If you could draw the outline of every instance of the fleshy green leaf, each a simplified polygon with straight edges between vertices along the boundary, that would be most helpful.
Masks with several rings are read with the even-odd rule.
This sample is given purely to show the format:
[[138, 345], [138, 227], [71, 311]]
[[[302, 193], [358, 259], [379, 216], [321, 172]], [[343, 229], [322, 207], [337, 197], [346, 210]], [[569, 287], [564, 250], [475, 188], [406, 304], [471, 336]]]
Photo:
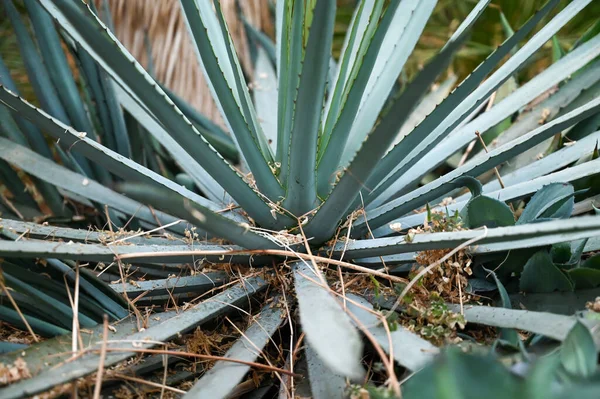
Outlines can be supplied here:
[[[283, 321], [281, 308], [267, 304], [244, 333], [231, 347], [224, 356], [228, 358], [251, 362], [255, 361], [278, 328]], [[241, 382], [250, 369], [250, 366], [223, 360], [214, 364], [189, 390], [183, 397], [194, 398], [203, 397], [219, 399], [229, 397], [229, 393]]]
[[[166, 341], [178, 335], [192, 330], [199, 325], [208, 322], [232, 309], [232, 305], [238, 306], [247, 301], [250, 296], [266, 288], [266, 283], [260, 278], [246, 279], [243, 284], [237, 284], [224, 292], [203, 302], [184, 312], [172, 317], [145, 330], [127, 336], [124, 340], [108, 344], [109, 347], [128, 348], [149, 348], [155, 346], [157, 342]], [[95, 372], [98, 368], [99, 354], [91, 353], [72, 361], [51, 369], [46, 369], [33, 378], [18, 382], [0, 390], [0, 397], [8, 399], [15, 399], [46, 391], [57, 385], [66, 383]], [[137, 355], [133, 352], [120, 351], [107, 354], [104, 365], [107, 367]], [[95, 345], [98, 350], [99, 345]]]
[[296, 293], [303, 332], [306, 334], [307, 343], [313, 348], [321, 360], [334, 372], [356, 379], [361, 378], [364, 373], [360, 360], [362, 355], [362, 342], [348, 315], [343, 310], [341, 306], [337, 301], [326, 289], [320, 286], [321, 281], [310, 266], [302, 262], [295, 263], [294, 278]]
[[547, 251], [539, 251], [531, 257], [525, 266], [520, 279], [520, 290], [524, 292], [541, 293], [557, 291], [573, 291], [573, 284], [570, 280], [552, 261], [552, 259]]
[[560, 357], [563, 367], [571, 374], [583, 378], [591, 377], [597, 370], [597, 353], [593, 338], [588, 328], [580, 322], [576, 322], [569, 332], [560, 350]]
[[392, 346], [395, 362], [412, 371], [417, 371], [423, 367], [434, 358], [439, 349], [417, 335], [401, 326], [397, 326], [395, 330], [388, 335], [385, 328], [381, 324], [377, 317], [364, 308], [372, 309], [372, 305], [364, 299], [356, 295], [348, 294], [347, 296], [349, 300], [346, 304], [349, 309], [363, 326], [368, 329], [369, 333], [375, 338], [384, 351], [390, 354], [390, 339]]
[[287, 170], [283, 169], [281, 173], [289, 173], [285, 179], [286, 185], [286, 196], [282, 206], [298, 217], [314, 209], [317, 205], [316, 174], [317, 148], [323, 104], [328, 74], [335, 19], [336, 3], [329, 0], [316, 0], [312, 12], [312, 22], [308, 34], [308, 41], [304, 49], [305, 53], [302, 62], [291, 127], [290, 145], [288, 150], [289, 166]]
[[486, 226], [491, 228], [496, 227], [510, 226], [515, 224], [514, 216], [511, 210], [505, 203], [483, 195], [481, 195], [470, 200], [460, 213], [465, 226], [471, 229]]
[[[531, 199], [516, 224], [523, 224], [532, 222], [541, 217], [543, 213], [558, 203], [566, 198], [571, 198], [574, 194], [573, 185], [556, 183], [546, 186], [536, 193]], [[568, 218], [572, 212], [567, 208], [565, 211], [546, 216], [550, 218]]]

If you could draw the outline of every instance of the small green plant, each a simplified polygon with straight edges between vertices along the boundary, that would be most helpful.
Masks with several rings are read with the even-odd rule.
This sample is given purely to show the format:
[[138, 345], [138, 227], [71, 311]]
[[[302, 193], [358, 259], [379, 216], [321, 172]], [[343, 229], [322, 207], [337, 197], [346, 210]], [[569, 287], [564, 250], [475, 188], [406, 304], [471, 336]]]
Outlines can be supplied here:
[[[23, 99], [6, 66], [0, 61], [0, 161], [2, 228], [0, 246], [4, 282], [0, 319], [46, 337], [72, 332], [74, 339], [54, 339], [0, 357], [0, 364], [11, 365], [25, 358], [32, 377], [0, 389], [0, 398], [17, 398], [53, 390], [68, 392], [87, 384], [108, 395], [113, 388], [102, 384], [103, 374], [125, 379], [127, 375], [109, 368], [117, 364], [136, 375], [161, 368], [160, 382], [190, 380], [184, 387], [188, 397], [225, 397], [249, 388], [295, 394], [290, 375], [306, 366], [305, 388], [315, 397], [343, 396], [348, 381], [370, 386], [355, 393], [375, 397], [434, 397], [439, 391], [458, 398], [480, 374], [493, 369], [495, 395], [510, 396], [519, 385], [513, 372], [491, 358], [479, 359], [434, 346], [458, 344], [456, 329], [469, 322], [498, 328], [519, 347], [540, 353], [560, 347], [564, 367], [570, 374], [580, 373], [595, 391], [591, 355], [579, 370], [577, 339], [569, 337], [573, 316], [547, 313], [545, 308], [508, 309], [520, 289], [550, 296], [599, 282], [595, 260], [581, 269], [579, 259], [599, 250], [600, 217], [590, 214], [599, 165], [592, 153], [599, 137], [600, 37], [591, 31], [536, 77], [518, 87], [512, 79], [558, 31], [583, 10], [592, 0], [574, 0], [537, 29], [559, 0], [549, 0], [444, 99], [430, 89], [444, 78], [448, 66], [491, 1], [479, 0], [444, 45], [407, 85], [396, 85], [437, 1], [359, 0], [339, 60], [331, 56], [337, 2], [326, 0], [279, 0], [275, 4], [276, 42], [259, 32], [252, 37], [256, 82], [246, 82], [218, 0], [180, 0], [189, 30], [227, 129], [218, 127], [153, 79], [113, 36], [109, 15], [79, 0], [25, 0], [31, 31], [10, 0], [2, 1], [19, 42], [36, 98]], [[215, 330], [226, 323], [229, 342], [224, 357], [187, 352], [185, 334], [200, 329]], [[163, 374], [165, 358], [216, 362], [207, 373], [203, 367]], [[399, 294], [401, 306], [385, 313], [375, 311], [363, 294], [374, 291], [381, 301]], [[595, 351], [585, 333], [599, 322], [590, 318], [577, 334], [585, 337], [587, 354]], [[527, 330], [538, 337], [524, 344], [514, 330]], [[502, 307], [482, 305], [495, 292], [501, 297]], [[471, 143], [480, 137], [492, 139], [481, 152]], [[64, 356], [45, 358], [43, 345]], [[563, 375], [544, 373], [545, 383]], [[103, 365], [93, 382], [82, 379], [96, 372]]]

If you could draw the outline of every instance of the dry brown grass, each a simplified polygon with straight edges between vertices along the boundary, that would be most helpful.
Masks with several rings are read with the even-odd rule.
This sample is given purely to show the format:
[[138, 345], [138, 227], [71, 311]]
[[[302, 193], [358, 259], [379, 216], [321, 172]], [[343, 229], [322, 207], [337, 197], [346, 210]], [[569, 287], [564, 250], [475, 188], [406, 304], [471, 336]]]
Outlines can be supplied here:
[[[147, 31], [151, 47], [152, 61], [157, 79], [214, 121], [222, 122], [219, 112], [212, 98], [196, 55], [194, 45], [189, 35], [178, 0], [109, 0], [110, 7], [117, 36], [124, 45], [140, 62], [143, 66], [148, 67], [148, 60], [145, 37]], [[244, 70], [251, 75], [252, 69], [244, 26], [238, 16], [235, 0], [222, 0], [221, 4], [234, 42]], [[239, 1], [246, 19], [259, 29], [272, 33], [274, 28], [269, 13], [268, 0]], [[100, 6], [101, 0], [95, 2]]]

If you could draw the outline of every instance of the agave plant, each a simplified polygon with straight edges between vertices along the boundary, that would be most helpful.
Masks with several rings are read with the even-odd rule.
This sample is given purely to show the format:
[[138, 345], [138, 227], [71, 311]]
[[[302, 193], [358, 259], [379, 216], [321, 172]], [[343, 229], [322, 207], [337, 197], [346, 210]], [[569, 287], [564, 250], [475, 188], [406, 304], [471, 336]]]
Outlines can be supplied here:
[[[20, 97], [7, 69], [0, 62], [0, 151], [2, 179], [2, 320], [45, 337], [71, 332], [72, 339], [47, 339], [0, 357], [14, 383], [0, 390], [0, 398], [25, 397], [48, 391], [53, 396], [90, 387], [89, 396], [124, 394], [116, 380], [126, 380], [142, 392], [149, 387], [191, 397], [262, 397], [302, 395], [323, 398], [351, 396], [466, 397], [477, 394], [559, 397], [597, 393], [598, 303], [594, 303], [600, 281], [600, 217], [593, 215], [598, 192], [600, 120], [600, 38], [593, 29], [543, 72], [517, 88], [513, 76], [592, 0], [573, 0], [537, 31], [537, 25], [560, 3], [550, 0], [449, 94], [453, 77], [433, 90], [490, 0], [480, 0], [443, 47], [406, 85], [396, 83], [434, 8], [436, 0], [363, 0], [358, 2], [339, 60], [330, 56], [337, 4], [328, 0], [281, 0], [276, 3], [276, 41], [255, 30], [251, 35], [257, 80], [247, 83], [218, 1], [180, 0], [208, 84], [230, 133], [226, 133], [160, 84], [121, 46], [109, 27], [111, 17], [78, 0], [25, 0], [34, 38], [10, 0], [3, 2], [18, 39], [36, 97], [31, 103]], [[213, 354], [208, 343], [229, 341], [232, 336], [239, 338]], [[181, 358], [202, 361], [191, 368], [180, 368]], [[485, 299], [496, 296], [497, 306], [484, 306]], [[486, 356], [464, 354], [457, 346]], [[511, 310], [516, 303], [528, 310]]]

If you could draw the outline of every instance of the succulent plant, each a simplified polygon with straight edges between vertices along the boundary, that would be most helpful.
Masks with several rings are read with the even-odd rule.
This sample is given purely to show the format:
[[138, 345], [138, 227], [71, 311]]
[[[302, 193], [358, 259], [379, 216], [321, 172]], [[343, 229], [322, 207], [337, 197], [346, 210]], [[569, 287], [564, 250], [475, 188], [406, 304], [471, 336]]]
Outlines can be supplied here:
[[[119, 388], [102, 377], [144, 384], [144, 379], [130, 377], [165, 369], [152, 386], [191, 397], [271, 396], [306, 392], [317, 399], [353, 395], [425, 397], [466, 397], [483, 392], [504, 396], [524, 388], [525, 396], [537, 390], [558, 397], [597, 391], [598, 318], [593, 303], [600, 280], [600, 217], [594, 214], [599, 188], [600, 38], [593, 29], [544, 71], [519, 87], [514, 77], [555, 34], [592, 1], [573, 0], [536, 31], [560, 1], [549, 0], [446, 97], [453, 78], [444, 81], [446, 69], [490, 1], [480, 0], [436, 55], [405, 85], [397, 81], [435, 6], [436, 0], [359, 0], [339, 60], [330, 56], [337, 4], [328, 0], [280, 0], [275, 4], [276, 43], [260, 32], [250, 31], [256, 80], [248, 84], [234, 49], [218, 0], [180, 0], [207, 81], [228, 128], [218, 127], [159, 83], [130, 55], [110, 31], [110, 16], [79, 0], [24, 0], [33, 32], [29, 31], [11, 0], [4, 0], [36, 97], [30, 101], [21, 98], [7, 68], [0, 61], [0, 174], [2, 178], [2, 296], [0, 319], [34, 334], [50, 337], [72, 332], [71, 343], [56, 337], [26, 348], [6, 344], [0, 362], [13, 371], [12, 384], [0, 390], [0, 398], [17, 398], [50, 391], [57, 395], [86, 385], [85, 377], [93, 374], [94, 395], [117, 395]], [[464, 350], [497, 354], [516, 350], [512, 369], [492, 357], [464, 354]], [[554, 353], [521, 380], [518, 373], [532, 364], [532, 353]], [[167, 365], [184, 357], [201, 362], [167, 375]], [[498, 306], [483, 306], [486, 297], [497, 296]], [[513, 303], [530, 303], [525, 310], [512, 310]], [[224, 356], [206, 353], [216, 344]], [[186, 392], [171, 386], [187, 380]], [[223, 331], [216, 340], [206, 334]], [[516, 330], [528, 332], [526, 341]]]

